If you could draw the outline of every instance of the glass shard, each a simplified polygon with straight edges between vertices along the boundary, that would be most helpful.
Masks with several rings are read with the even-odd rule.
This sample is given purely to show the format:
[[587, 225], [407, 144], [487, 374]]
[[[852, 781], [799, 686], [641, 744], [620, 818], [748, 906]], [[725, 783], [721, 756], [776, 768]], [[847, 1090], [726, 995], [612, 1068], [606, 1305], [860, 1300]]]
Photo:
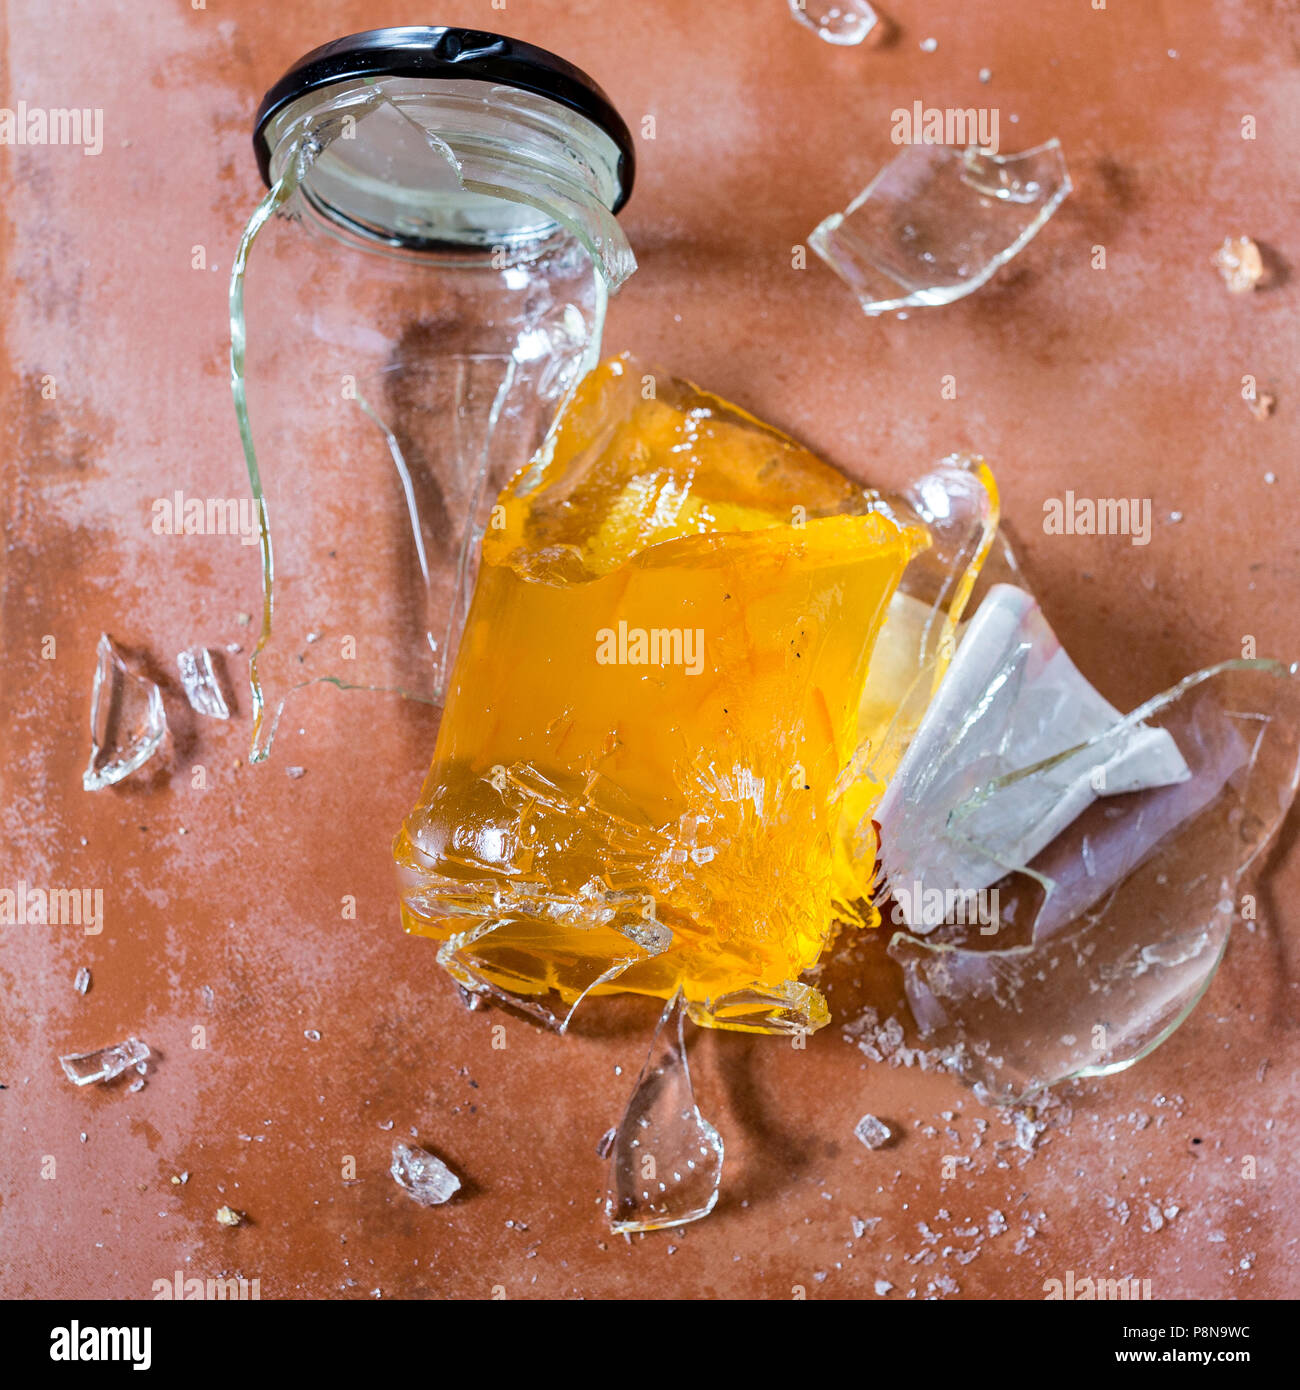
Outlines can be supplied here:
[[1229, 291], [1234, 294], [1247, 293], [1259, 287], [1266, 277], [1266, 269], [1260, 247], [1248, 236], [1227, 237], [1215, 254], [1213, 261]]
[[74, 989], [80, 994], [85, 995], [91, 987], [92, 979], [90, 970], [84, 966], [79, 968], [74, 979]]
[[424, 1149], [398, 1140], [393, 1145], [390, 1171], [397, 1184], [414, 1200], [424, 1206], [441, 1205], [448, 1201], [461, 1187], [461, 1181], [441, 1159]]
[[949, 303], [978, 289], [1033, 238], [1060, 205], [1072, 187], [1058, 140], [1012, 156], [949, 145], [911, 144], [889, 163], [846, 211], [826, 218], [809, 237], [813, 249], [850, 287], [867, 315]]
[[243, 1224], [245, 1220], [244, 1214], [226, 1205], [224, 1205], [217, 1210], [215, 1217], [218, 1223], [229, 1228], [234, 1228]]
[[1269, 661], [1232, 661], [1195, 674], [1077, 747], [1026, 768], [995, 775], [952, 805], [951, 818], [960, 852], [996, 861], [1005, 851], [998, 819], [980, 822], [980, 813], [1033, 778], [1080, 757], [1101, 768], [1145, 729], [1165, 733], [1177, 748], [1188, 774], [1178, 781], [1103, 797], [1087, 808], [1030, 861], [996, 883], [998, 930], [984, 936], [978, 923], [950, 921], [926, 937], [897, 932], [888, 951], [903, 967], [907, 998], [922, 1036], [962, 1047], [954, 1055], [963, 1074], [994, 1102], [1019, 1102], [1064, 1079], [1123, 1070], [1162, 1042], [1186, 1017], [1211, 981], [1242, 903], [1242, 881], [1288, 812], [1300, 780], [1300, 670]]
[[932, 543], [911, 558], [892, 600], [873, 653], [858, 713], [858, 752], [846, 770], [843, 815], [850, 855], [866, 861], [874, 849], [873, 811], [921, 721], [956, 649], [958, 626], [970, 602], [975, 583], [991, 551], [1000, 518], [1000, 500], [992, 473], [982, 458], [953, 455], [903, 489], [901, 495], [872, 494], [876, 504], [903, 523], [926, 530]]
[[872, 1150], [884, 1147], [893, 1138], [893, 1132], [888, 1124], [871, 1114], [866, 1114], [859, 1120], [854, 1129], [854, 1133], [863, 1145]]
[[211, 652], [203, 647], [194, 647], [178, 654], [177, 663], [183, 690], [191, 706], [197, 713], [223, 720], [230, 718], [230, 711], [223, 694], [220, 681], [214, 668]]
[[97, 648], [97, 663], [92, 686], [91, 715], [92, 750], [83, 778], [84, 790], [98, 790], [117, 783], [144, 765], [157, 751], [167, 733], [167, 721], [159, 687], [152, 680], [136, 671], [108, 634], [101, 634]]
[[861, 44], [878, 24], [878, 15], [866, 0], [835, 0], [834, 4], [826, 0], [788, 0], [789, 9], [796, 20], [816, 33], [826, 42], [836, 45], [847, 46]]
[[79, 1086], [110, 1081], [132, 1067], [147, 1061], [151, 1054], [147, 1045], [133, 1035], [121, 1043], [87, 1053], [63, 1055], [59, 1060], [68, 1079]]
[[[875, 812], [884, 877], [904, 922], [915, 932], [932, 931], [962, 900], [1029, 862], [1096, 799], [1187, 780], [1190, 774], [1169, 732], [1128, 723], [1078, 672], [1027, 591], [997, 584], [966, 627], [946, 675]], [[991, 934], [998, 924], [980, 919]]]
[[698, 1110], [690, 1075], [683, 1032], [686, 1012], [680, 996], [673, 997], [662, 1012], [646, 1060], [612, 1144], [605, 1211], [613, 1233], [634, 1233], [685, 1224], [707, 1216], [716, 1203], [724, 1159], [723, 1139]]

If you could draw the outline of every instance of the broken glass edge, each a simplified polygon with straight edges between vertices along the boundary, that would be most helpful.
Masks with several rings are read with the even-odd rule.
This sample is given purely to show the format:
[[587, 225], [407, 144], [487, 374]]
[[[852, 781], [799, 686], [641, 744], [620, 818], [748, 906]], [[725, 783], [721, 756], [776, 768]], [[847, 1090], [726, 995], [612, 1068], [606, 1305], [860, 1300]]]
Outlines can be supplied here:
[[[978, 1081], [974, 1086], [983, 1101], [1008, 1109], [1027, 1104], [1058, 1086], [1078, 1080], [1115, 1075], [1128, 1069], [1149, 1056], [1172, 1036], [1195, 1010], [1214, 981], [1231, 937], [1229, 922], [1213, 962], [1207, 969], [1204, 980], [1162, 1030], [1131, 1055], [1109, 1062], [1093, 1063], [1071, 1071], [1049, 1081], [1035, 1080], [1022, 1090], [1003, 1095]], [[934, 941], [899, 930], [889, 939], [888, 948], [892, 959], [895, 943], [907, 947], [917, 947], [937, 955], [963, 952], [966, 948]], [[994, 954], [1004, 957], [1028, 957], [1042, 948], [1035, 945], [1025, 945]], [[970, 1045], [971, 1039], [963, 1035], [957, 1045]], [[965, 1034], [966, 1030], [959, 1024], [952, 1024], [958, 1034]], [[964, 1070], [958, 1066], [956, 1073], [961, 1076]]]
[[[1152, 716], [1173, 705], [1188, 691], [1230, 670], [1255, 670], [1282, 678], [1300, 678], [1300, 663], [1288, 663], [1266, 658], [1235, 658], [1193, 672], [1165, 691], [1159, 693], [1090, 738], [1038, 761], [1032, 765], [1003, 774], [971, 792], [949, 812], [949, 827], [967, 817], [993, 793], [1069, 761], [1083, 753], [1111, 742], [1119, 735], [1141, 726]], [[1023, 872], [1051, 889], [1055, 882], [1021, 863], [1009, 864], [989, 846], [962, 837], [961, 842], [974, 848], [1008, 873]], [[1236, 869], [1238, 879], [1246, 872], [1276, 834], [1287, 813], [1285, 808], [1271, 824], [1250, 856]], [[1293, 796], [1300, 784], [1299, 766], [1291, 784]]]
[[[1016, 586], [995, 584], [973, 618], [951, 665], [951, 685], [937, 691], [876, 808], [876, 820], [887, 841], [918, 836], [939, 862], [935, 874], [940, 888], [984, 889], [1008, 872], [1024, 872], [1050, 890], [1054, 885], [1033, 869], [1024, 867], [1080, 817], [1100, 794], [1095, 790], [1070, 814], [1070, 801], [1086, 771], [1090, 779], [1098, 764], [1076, 770], [1069, 784], [1051, 786], [1051, 805], [1037, 807], [1037, 826], [1026, 820], [1030, 807], [1001, 827], [1007, 834], [1019, 827], [1017, 845], [1043, 834], [1042, 818], [1055, 814], [1066, 817], [1036, 845], [1011, 862], [1006, 849], [981, 841], [976, 833], [960, 833], [1003, 791], [1079, 759], [1087, 750], [1119, 745], [1100, 764], [1104, 769], [1118, 757], [1146, 749], [1136, 761], [1147, 779], [1121, 790], [1137, 791], [1187, 779], [1191, 774], [1170, 735], [1118, 711], [1091, 685], [1060, 644], [1032, 593]], [[1009, 681], [1016, 687], [1005, 720], [1010, 721], [1031, 704], [1031, 692], [1051, 688], [1075, 710], [1073, 733], [1095, 732], [1024, 765], [969, 788], [955, 806], [942, 803], [930, 809], [929, 825], [910, 816], [908, 809], [936, 799], [934, 780], [944, 767], [976, 767], [993, 755], [986, 735], [968, 743], [967, 734]], [[904, 862], [890, 869], [885, 862], [899, 851], [882, 844], [882, 866], [892, 887], [908, 871], [915, 876], [907, 889], [919, 889], [927, 869], [904, 850]], [[935, 927], [917, 918], [907, 925], [919, 935]], [[1024, 674], [1036, 650], [1041, 667], [1034, 676]], [[1029, 741], [1041, 743], [1041, 729], [1028, 731]], [[1146, 744], [1165, 749], [1163, 763]], [[1003, 726], [997, 742], [1004, 744], [1010, 729]], [[1147, 740], [1127, 737], [1134, 732], [1152, 736]], [[954, 870], [968, 881], [954, 881]]]
[[[1014, 1107], [1059, 1085], [1076, 1080], [1118, 1074], [1147, 1057], [1171, 1037], [1193, 1012], [1215, 979], [1230, 940], [1234, 914], [1230, 913], [1222, 924], [1223, 938], [1199, 986], [1153, 1037], [1139, 1047], [1132, 1055], [1105, 1062], [1089, 1063], [1048, 1081], [1036, 1080], [1017, 1093], [1004, 1096], [981, 1084], [978, 1088], [983, 1098], [994, 1104]], [[1119, 724], [1140, 723], [1174, 703], [1190, 689], [1231, 670], [1255, 670], [1283, 679], [1300, 679], [1300, 664], [1268, 659], [1235, 658], [1192, 673], [1131, 711]], [[946, 955], [969, 955], [970, 949], [960, 944], [940, 941], [906, 931], [896, 931], [888, 941], [888, 954], [905, 970], [927, 954], [939, 959]], [[1269, 849], [1290, 810], [1292, 800], [1300, 786], [1300, 760], [1296, 760], [1288, 789], [1291, 794], [1271, 821], [1248, 857], [1235, 867], [1231, 877], [1234, 885], [1241, 883], [1264, 852]], [[980, 954], [986, 959], [1024, 959], [1043, 949], [1044, 942], [1031, 942], [1025, 945]], [[1052, 763], [1060, 761], [1114, 735], [1114, 725], [1091, 740], [1046, 761]], [[1159, 850], [1154, 844], [1128, 872], [1103, 893], [1111, 898], [1123, 883]], [[950, 1023], [966, 1045], [972, 1041], [961, 1022]], [[895, 948], [918, 953], [911, 963], [895, 954]], [[1008, 872], [1020, 872], [1042, 879], [1024, 865], [1006, 867]], [[1203, 925], [1207, 933], [1223, 915], [1220, 910], [1219, 919], [1212, 918]], [[1033, 769], [1007, 774], [1007, 778], [1017, 779]], [[1077, 923], [1091, 908], [1091, 904], [1071, 920]], [[912, 997], [908, 990], [908, 1006], [912, 1009]]]
[[[585, 985], [562, 1011], [549, 1008], [550, 1000], [557, 999], [564, 1003], [562, 992], [552, 986], [534, 994], [515, 993], [485, 976], [474, 959], [467, 954], [468, 948], [507, 923], [504, 919], [480, 923], [464, 932], [454, 934], [439, 943], [435, 958], [437, 963], [461, 990], [479, 999], [489, 999], [544, 1026], [562, 1036], [566, 1035], [580, 1005], [600, 987], [612, 982], [643, 957], [634, 955], [619, 958]], [[628, 937], [630, 945], [639, 944]]]
[[[888, 785], [888, 777], [880, 775], [879, 766], [887, 759], [896, 770], [910, 743], [909, 728], [914, 736], [925, 710], [942, 681], [956, 651], [958, 630], [994, 545], [1001, 544], [1004, 563], [1015, 573], [1019, 568], [1001, 530], [1001, 499], [995, 476], [983, 455], [949, 454], [926, 473], [906, 484], [901, 494], [885, 494], [868, 489], [868, 498], [891, 515], [901, 500], [928, 529], [931, 525], [908, 493], [930, 479], [941, 479], [944, 470], [951, 469], [971, 475], [984, 489], [986, 512], [979, 541], [958, 577], [950, 570], [931, 605], [921, 636], [918, 670], [880, 734], [878, 746], [873, 747], [868, 737], [853, 750], [836, 782], [842, 795], [855, 783], [868, 783], [878, 788], [866, 815], [844, 833], [855, 837], [871, 826], [871, 818]], [[872, 698], [873, 686], [870, 665], [861, 697], [864, 704]], [[922, 550], [909, 561], [909, 568], [930, 553]], [[906, 568], [900, 580], [899, 593], [908, 579]], [[888, 617], [877, 644], [887, 632]], [[938, 624], [938, 641], [930, 641]]]
[[[1062, 179], [1056, 190], [1044, 203], [1038, 213], [1002, 252], [990, 258], [982, 269], [958, 285], [942, 290], [932, 287], [889, 299], [871, 300], [853, 291], [868, 318], [903, 309], [943, 306], [965, 297], [985, 285], [1000, 268], [1016, 257], [1038, 233], [1074, 188], [1062, 156]], [[852, 278], [840, 261], [839, 254], [829, 243], [830, 236], [870, 198], [894, 160], [890, 160], [875, 176], [867, 187], [843, 211], [830, 214], [811, 233], [808, 240], [815, 253], [852, 289]], [[1040, 145], [1011, 155], [984, 155], [1000, 165], [1054, 151], [1060, 152], [1060, 137], [1053, 137]], [[922, 147], [913, 145], [894, 159], [905, 158], [910, 151]], [[985, 153], [976, 146], [969, 146], [965, 153]], [[976, 192], [976, 196], [995, 196]]]

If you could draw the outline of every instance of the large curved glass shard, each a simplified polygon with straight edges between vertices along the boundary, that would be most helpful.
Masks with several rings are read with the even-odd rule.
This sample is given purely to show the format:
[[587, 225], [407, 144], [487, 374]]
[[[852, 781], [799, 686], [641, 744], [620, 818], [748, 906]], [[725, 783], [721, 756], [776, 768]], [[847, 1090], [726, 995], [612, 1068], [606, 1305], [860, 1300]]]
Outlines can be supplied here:
[[1073, 188], [1058, 141], [1054, 140], [1015, 155], [999, 155], [971, 146], [910, 143], [845, 211], [828, 216], [809, 237], [811, 247], [849, 286], [869, 317], [893, 310], [947, 304], [978, 289], [1034, 237]]
[[[267, 756], [283, 704], [292, 692], [317, 681], [440, 702], [474, 581], [481, 541], [499, 488], [539, 449], [563, 400], [598, 352], [608, 291], [633, 269], [630, 252], [609, 211], [551, 172], [544, 209], [522, 173], [514, 186], [486, 185], [488, 165], [472, 139], [443, 140], [415, 119], [424, 114], [407, 84], [386, 81], [346, 92], [328, 110], [303, 120], [294, 149], [244, 233], [231, 282], [232, 383], [252, 490], [259, 508], [264, 598], [260, 637], [252, 659], [255, 761]], [[431, 240], [418, 254], [384, 247], [333, 206], [365, 185], [357, 163], [399, 170], [397, 186], [421, 190], [420, 223], [406, 230]], [[495, 207], [500, 239], [438, 248], [435, 236], [457, 234]], [[521, 131], [534, 116], [519, 93]], [[441, 114], [452, 122], [455, 93]]]
[[[921, 1034], [955, 1050], [966, 1077], [996, 1101], [1015, 1102], [1068, 1077], [1108, 1073], [1129, 1066], [1164, 1040], [1189, 1013], [1214, 976], [1236, 914], [1253, 915], [1253, 899], [1242, 897], [1242, 881], [1292, 805], [1300, 775], [1300, 669], [1266, 661], [1231, 661], [1198, 673], [1076, 746], [1009, 773], [997, 773], [950, 804], [946, 834], [958, 857], [996, 862], [1007, 857], [1005, 809], [1022, 810], [1026, 787], [1087, 763], [1098, 770], [1097, 799], [1029, 861], [977, 893], [990, 911], [946, 911], [944, 923], [923, 937], [899, 931], [890, 942], [890, 954], [902, 964], [909, 1003]], [[1136, 748], [1153, 734], [1172, 741], [1187, 771], [1180, 779], [1132, 792], [1107, 787], [1119, 750]]]
[[167, 734], [167, 720], [158, 684], [135, 668], [106, 632], [98, 639], [91, 705], [91, 754], [82, 778], [85, 791], [99, 790], [119, 782], [143, 766], [157, 752]]
[[716, 1204], [724, 1159], [724, 1143], [715, 1128], [702, 1117], [694, 1096], [684, 1041], [685, 1007], [679, 994], [668, 1002], [659, 1020], [648, 1055], [612, 1144], [605, 1212], [614, 1233], [632, 1233], [682, 1225], [707, 1216]]
[[1129, 723], [1081, 675], [1056, 638], [1033, 598], [1021, 588], [995, 585], [965, 629], [949, 670], [876, 810], [882, 867], [890, 891], [911, 929], [921, 933], [941, 924], [956, 894], [985, 889], [1008, 872], [1027, 864], [1097, 798], [1187, 780], [1190, 773], [1168, 732]]

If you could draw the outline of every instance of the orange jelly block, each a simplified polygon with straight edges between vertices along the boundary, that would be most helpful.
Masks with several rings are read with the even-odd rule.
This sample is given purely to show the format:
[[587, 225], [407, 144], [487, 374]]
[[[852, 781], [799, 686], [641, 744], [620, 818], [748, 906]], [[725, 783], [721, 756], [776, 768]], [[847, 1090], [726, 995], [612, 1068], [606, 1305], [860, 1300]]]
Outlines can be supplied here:
[[429, 774], [396, 844], [406, 929], [441, 940], [440, 961], [465, 988], [507, 994], [549, 1017], [541, 998], [554, 989], [570, 1007], [588, 990], [671, 996], [680, 989], [698, 1023], [770, 1032], [817, 1027], [827, 1019], [823, 997], [798, 977], [816, 963], [840, 922], [858, 920], [875, 865], [847, 858], [838, 821], [871, 649], [904, 566], [928, 536], [872, 509], [861, 488], [777, 431], [685, 383], [652, 379], [626, 357], [602, 364], [581, 383], [546, 451], [508, 486], [495, 508]]

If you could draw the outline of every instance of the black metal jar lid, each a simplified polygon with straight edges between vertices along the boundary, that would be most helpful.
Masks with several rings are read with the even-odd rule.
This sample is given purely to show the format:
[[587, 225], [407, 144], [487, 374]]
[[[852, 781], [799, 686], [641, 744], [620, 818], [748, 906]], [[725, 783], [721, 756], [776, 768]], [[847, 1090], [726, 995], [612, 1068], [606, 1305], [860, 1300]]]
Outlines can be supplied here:
[[437, 80], [477, 80], [514, 88], [550, 99], [585, 117], [612, 140], [619, 152], [618, 171], [619, 192], [611, 210], [617, 213], [630, 197], [635, 173], [634, 147], [629, 129], [602, 89], [580, 69], [542, 48], [491, 32], [449, 27], [411, 26], [369, 30], [331, 42], [308, 53], [269, 89], [261, 103], [255, 120], [254, 147], [262, 179], [270, 186], [271, 149], [266, 133], [277, 112], [315, 89], [358, 78], [383, 76]]

